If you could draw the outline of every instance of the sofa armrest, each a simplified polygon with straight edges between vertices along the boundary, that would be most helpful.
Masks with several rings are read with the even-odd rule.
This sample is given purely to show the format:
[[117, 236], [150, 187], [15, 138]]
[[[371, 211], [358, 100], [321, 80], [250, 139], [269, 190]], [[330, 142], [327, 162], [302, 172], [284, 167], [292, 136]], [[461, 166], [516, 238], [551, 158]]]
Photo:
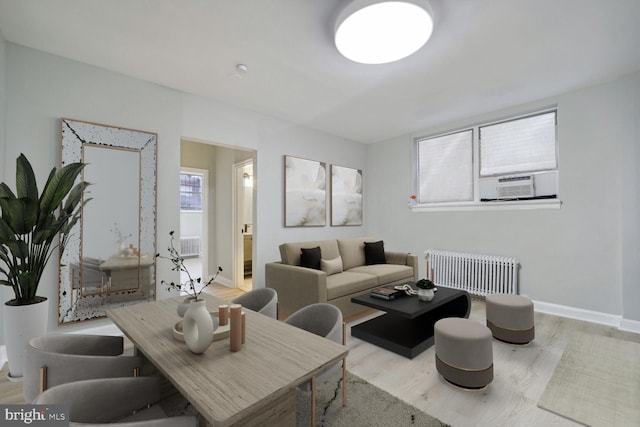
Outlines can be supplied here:
[[326, 303], [327, 299], [326, 273], [323, 271], [303, 267], [284, 264], [277, 262], [265, 264], [265, 287], [275, 289], [278, 295], [279, 309], [278, 307], [279, 314], [289, 316], [297, 310], [308, 305], [321, 302]]
[[404, 252], [390, 251], [385, 251], [385, 256], [388, 264], [394, 264], [405, 265], [409, 266], [413, 268], [413, 280], [417, 281], [419, 276], [418, 267], [418, 259], [417, 255], [409, 253]]

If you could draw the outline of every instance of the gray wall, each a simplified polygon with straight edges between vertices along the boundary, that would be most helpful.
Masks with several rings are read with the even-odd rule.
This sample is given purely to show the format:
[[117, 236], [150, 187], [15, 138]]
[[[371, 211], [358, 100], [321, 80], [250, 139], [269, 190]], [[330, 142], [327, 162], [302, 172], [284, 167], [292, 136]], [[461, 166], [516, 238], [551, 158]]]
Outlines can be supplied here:
[[6, 99], [5, 81], [6, 61], [6, 44], [1, 32], [0, 33], [0, 160], [0, 165], [2, 168], [0, 175], [1, 182], [5, 182], [5, 174], [7, 158], [5, 148], [5, 104], [4, 100]]
[[[4, 100], [6, 99], [6, 86], [5, 82], [6, 70], [6, 44], [1, 32], [0, 33], [0, 170], [0, 182], [6, 182], [10, 179], [7, 173], [7, 166], [9, 162], [6, 151], [5, 136], [6, 132], [5, 119], [6, 104]], [[13, 298], [12, 295], [11, 289], [5, 286], [0, 286], [0, 302], [3, 303]], [[0, 343], [4, 342], [4, 328], [0, 326]]]
[[[373, 171], [366, 182], [369, 234], [385, 236], [394, 246], [406, 248], [422, 256], [426, 248], [447, 249], [518, 257], [521, 263], [521, 293], [530, 295], [534, 300], [616, 315], [623, 315], [627, 319], [640, 320], [638, 289], [638, 190], [638, 89], [639, 73], [615, 81], [527, 104], [442, 125], [373, 145], [368, 152], [367, 171]], [[411, 163], [412, 137], [431, 134], [552, 104], [558, 103], [560, 184], [562, 207], [558, 210], [525, 210], [426, 212], [410, 212], [406, 205], [412, 191]]]
[[[366, 234], [365, 226], [346, 227], [307, 227], [287, 228], [283, 226], [284, 210], [284, 174], [283, 155], [291, 155], [359, 169], [365, 170], [367, 146], [306, 128], [256, 113], [192, 96], [185, 95], [183, 102], [183, 136], [187, 139], [201, 140], [243, 147], [256, 150], [254, 169], [256, 197], [255, 213], [256, 219], [254, 239], [256, 243], [253, 277], [260, 287], [264, 285], [264, 263], [280, 259], [278, 244], [289, 241], [322, 239], [329, 237], [356, 237]], [[369, 178], [364, 170], [364, 180]], [[367, 220], [365, 211], [365, 225]]]
[[633, 137], [624, 140], [621, 158], [622, 180], [622, 216], [621, 220], [622, 250], [623, 312], [625, 319], [640, 320], [640, 229], [638, 225], [640, 217], [640, 83], [640, 72], [628, 78], [629, 95], [621, 99], [620, 123], [635, 124], [635, 128], [631, 129]]
[[[513, 108], [442, 125], [371, 146], [360, 144], [236, 107], [204, 99], [16, 45], [0, 41], [0, 90], [5, 89], [0, 106], [6, 117], [0, 136], [4, 180], [15, 175], [15, 158], [23, 151], [31, 160], [39, 176], [60, 162], [60, 117], [66, 117], [158, 133], [158, 248], [168, 246], [168, 231], [179, 228], [179, 197], [180, 139], [184, 138], [256, 150], [255, 179], [257, 194], [254, 286], [264, 286], [264, 263], [279, 259], [277, 245], [287, 241], [379, 235], [390, 249], [405, 249], [421, 255], [427, 247], [454, 249], [519, 256], [522, 263], [522, 291], [537, 300], [640, 320], [638, 281], [639, 202], [638, 171], [639, 73], [619, 80]], [[559, 106], [562, 209], [558, 210], [425, 213], [410, 213], [406, 206], [411, 189], [411, 136], [430, 133], [556, 102]], [[364, 170], [365, 227], [284, 228], [283, 155], [291, 155]], [[46, 271], [38, 293], [57, 302], [57, 264], [51, 261]], [[168, 264], [159, 263], [158, 275], [173, 281]], [[55, 309], [50, 313], [50, 330], [58, 329]], [[65, 332], [85, 325], [63, 327]], [[10, 300], [5, 288], [2, 301]], [[90, 323], [98, 327], [102, 320]], [[159, 287], [160, 297], [167, 296]]]
[[[6, 42], [6, 159], [13, 160], [22, 152], [29, 158], [36, 172], [39, 187], [43, 187], [47, 172], [53, 167], [60, 165], [60, 118], [64, 117], [158, 133], [158, 210], [157, 227], [159, 231], [157, 239], [158, 247], [168, 247], [168, 231], [176, 228], [179, 221], [179, 152], [181, 95], [177, 92], [151, 84]], [[37, 294], [50, 298], [51, 303], [49, 329], [57, 329], [57, 309], [58, 267], [55, 255], [45, 271]], [[8, 177], [15, 174], [15, 161], [10, 161], [5, 171]], [[165, 291], [158, 286], [158, 292], [161, 297]], [[90, 322], [95, 327], [100, 322]]]
[[[158, 209], [157, 240], [158, 248], [166, 248], [169, 243], [168, 232], [179, 228], [179, 179], [181, 138], [253, 149], [258, 151], [255, 173], [258, 192], [256, 210], [258, 217], [255, 256], [254, 286], [264, 286], [264, 263], [279, 259], [277, 245], [288, 240], [313, 239], [331, 236], [351, 237], [364, 234], [363, 227], [342, 227], [284, 228], [283, 223], [283, 155], [294, 155], [361, 169], [365, 168], [366, 146], [227, 105], [180, 93], [163, 87], [13, 44], [0, 42], [6, 49], [6, 64], [0, 63], [0, 77], [6, 73], [6, 96], [0, 103], [6, 110], [6, 129], [5, 177], [15, 175], [15, 159], [22, 151], [30, 158], [40, 181], [46, 179], [43, 172], [60, 163], [60, 118], [64, 117], [154, 132], [158, 132]], [[55, 306], [57, 302], [58, 267], [54, 259], [46, 269], [38, 293], [52, 300], [49, 329], [58, 329]], [[158, 266], [158, 277], [167, 280], [177, 280], [177, 276], [170, 271], [170, 265], [161, 260]], [[80, 328], [86, 324], [61, 327], [66, 331]], [[158, 287], [159, 297], [166, 297], [166, 291]], [[89, 326], [99, 326], [107, 321], [94, 321]], [[3, 301], [10, 299], [5, 291]]]

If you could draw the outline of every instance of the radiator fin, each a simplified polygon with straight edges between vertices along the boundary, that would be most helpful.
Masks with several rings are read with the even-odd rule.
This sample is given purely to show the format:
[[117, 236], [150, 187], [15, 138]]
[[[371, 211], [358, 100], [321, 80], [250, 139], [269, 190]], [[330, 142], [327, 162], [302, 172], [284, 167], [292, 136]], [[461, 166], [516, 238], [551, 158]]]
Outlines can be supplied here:
[[182, 257], [199, 257], [201, 249], [201, 240], [200, 236], [192, 236], [190, 237], [181, 237], [180, 242], [180, 253]]
[[434, 282], [437, 286], [444, 286], [464, 290], [473, 295], [482, 296], [495, 293], [501, 293], [518, 294], [518, 274], [519, 262], [515, 257], [497, 256], [428, 249], [425, 254], [428, 275], [433, 268]]

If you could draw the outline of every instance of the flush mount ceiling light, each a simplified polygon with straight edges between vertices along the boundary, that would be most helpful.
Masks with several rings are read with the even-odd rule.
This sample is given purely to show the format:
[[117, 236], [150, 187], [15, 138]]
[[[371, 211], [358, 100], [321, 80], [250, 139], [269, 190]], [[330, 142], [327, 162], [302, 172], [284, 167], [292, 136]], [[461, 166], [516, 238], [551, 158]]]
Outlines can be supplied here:
[[348, 5], [339, 16], [336, 24], [335, 35], [335, 43], [339, 52], [346, 57], [356, 62], [367, 64], [383, 64], [399, 60], [413, 54], [425, 44], [431, 35], [433, 28], [433, 21], [426, 1], [418, 0], [390, 1], [356, 0]]

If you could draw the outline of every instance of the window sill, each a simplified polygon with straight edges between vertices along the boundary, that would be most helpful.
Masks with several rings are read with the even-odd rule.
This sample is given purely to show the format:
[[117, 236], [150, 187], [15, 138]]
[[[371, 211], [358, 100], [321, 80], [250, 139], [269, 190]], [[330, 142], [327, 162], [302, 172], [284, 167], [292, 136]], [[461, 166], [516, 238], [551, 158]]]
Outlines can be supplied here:
[[417, 204], [409, 207], [410, 211], [415, 212], [433, 212], [456, 211], [475, 211], [498, 210], [525, 210], [548, 209], [560, 209], [562, 204], [561, 200], [557, 199], [543, 199], [541, 200], [513, 201], [470, 202], [453, 202], [449, 203]]

